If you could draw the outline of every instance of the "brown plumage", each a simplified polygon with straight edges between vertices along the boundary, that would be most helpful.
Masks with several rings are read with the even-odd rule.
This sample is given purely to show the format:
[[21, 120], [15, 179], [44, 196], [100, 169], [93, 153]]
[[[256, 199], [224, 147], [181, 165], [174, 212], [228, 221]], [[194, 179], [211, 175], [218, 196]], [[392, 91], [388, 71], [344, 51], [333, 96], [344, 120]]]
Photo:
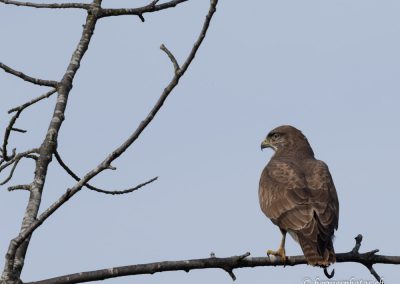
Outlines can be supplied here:
[[259, 187], [259, 199], [261, 208], [265, 215], [276, 225], [280, 228], [283, 236], [281, 244], [277, 251], [267, 251], [268, 254], [278, 255], [284, 258], [286, 257], [284, 248], [287, 231], [299, 243], [306, 258], [310, 265], [326, 267], [335, 261], [335, 254], [332, 241], [334, 234], [334, 230], [338, 228], [339, 207], [337, 193], [327, 165], [323, 162], [315, 159], [313, 151], [306, 137], [295, 127], [285, 125], [276, 128], [270, 132], [262, 143], [261, 148], [271, 147], [276, 152], [262, 172]]

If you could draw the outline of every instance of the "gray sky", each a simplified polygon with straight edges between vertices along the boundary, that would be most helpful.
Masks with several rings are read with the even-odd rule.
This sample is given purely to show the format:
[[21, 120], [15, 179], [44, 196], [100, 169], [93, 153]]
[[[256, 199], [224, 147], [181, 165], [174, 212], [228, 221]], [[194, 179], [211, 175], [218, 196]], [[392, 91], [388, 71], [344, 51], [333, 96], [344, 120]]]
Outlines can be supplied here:
[[[328, 163], [337, 188], [340, 204], [339, 230], [334, 244], [337, 252], [349, 251], [354, 245], [354, 237], [359, 233], [365, 235], [361, 251], [379, 248], [382, 254], [400, 255], [398, 220], [396, 216], [400, 194], [397, 186], [400, 155], [399, 113], [400, 41], [399, 1], [221, 1], [205, 42], [189, 70], [156, 118], [133, 147], [114, 164], [119, 170], [102, 173], [92, 184], [111, 189], [125, 188], [156, 176], [160, 177], [158, 181], [138, 192], [122, 196], [106, 196], [83, 189], [34, 233], [23, 273], [23, 281], [37, 280], [63, 274], [129, 264], [208, 257], [211, 251], [221, 257], [251, 252], [253, 256], [264, 256], [266, 249], [276, 249], [280, 239], [279, 230], [260, 212], [257, 193], [260, 172], [272, 155], [271, 151], [260, 152], [259, 144], [268, 131], [281, 124], [291, 124], [301, 129], [308, 138], [317, 157]], [[130, 134], [144, 117], [172, 76], [172, 64], [158, 46], [164, 42], [182, 63], [199, 32], [210, 1], [193, 0], [177, 8], [146, 16], [145, 24], [136, 17], [107, 18], [99, 23], [89, 49], [75, 80], [59, 141], [59, 150], [67, 163], [81, 176], [95, 166]], [[0, 61], [34, 76], [58, 80], [62, 75], [80, 36], [85, 15], [82, 11], [37, 10], [0, 5]], [[8, 193], [3, 186], [0, 191], [0, 267], [4, 264], [4, 256], [10, 239], [17, 235], [27, 200], [27, 192]], [[47, 129], [54, 102], [53, 97], [24, 112], [16, 126], [30, 131], [26, 134], [12, 134], [11, 145], [21, 150], [39, 145]], [[266, 283], [270, 280], [286, 283], [303, 283], [304, 278], [324, 277], [321, 269], [304, 266], [280, 268], [269, 267], [236, 270], [237, 283]], [[221, 270], [201, 270], [188, 273], [174, 272], [109, 280], [108, 283], [231, 283], [230, 277]], [[0, 125], [3, 130], [8, 121], [7, 110], [47, 91], [0, 72]], [[53, 162], [50, 168], [42, 205], [42, 211], [75, 182]], [[336, 279], [373, 279], [368, 270], [358, 264], [336, 264]], [[15, 176], [13, 185], [30, 181], [33, 173], [32, 161], [24, 161]], [[378, 264], [375, 269], [390, 284], [400, 277], [398, 267]], [[291, 238], [287, 243], [287, 255], [301, 254], [300, 247]], [[105, 1], [106, 6], [129, 6], [130, 1]], [[136, 7], [149, 1], [133, 1]]]

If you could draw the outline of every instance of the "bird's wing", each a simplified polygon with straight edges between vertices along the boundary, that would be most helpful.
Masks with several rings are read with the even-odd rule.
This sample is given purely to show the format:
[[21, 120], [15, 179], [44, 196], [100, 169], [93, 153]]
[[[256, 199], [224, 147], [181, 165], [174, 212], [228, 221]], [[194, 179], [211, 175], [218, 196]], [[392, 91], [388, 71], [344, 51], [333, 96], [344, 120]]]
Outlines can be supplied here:
[[321, 161], [313, 160], [306, 164], [306, 169], [301, 169], [294, 164], [285, 161], [271, 160], [261, 175], [259, 193], [260, 204], [263, 211], [275, 224], [285, 230], [300, 230], [316, 216], [320, 221], [323, 226], [333, 226], [336, 230], [338, 223], [339, 206], [335, 188], [327, 166]]
[[271, 160], [262, 173], [260, 181], [259, 196], [261, 209], [271, 221], [282, 229], [286, 230], [298, 230], [304, 227], [312, 218], [312, 208], [310, 202], [311, 193], [307, 186], [305, 176], [292, 164], [285, 162], [275, 160]]
[[322, 162], [314, 159], [303, 165], [301, 168], [293, 163], [272, 159], [261, 175], [259, 193], [261, 207], [263, 211], [272, 221], [282, 229], [294, 233], [299, 241], [304, 253], [317, 263], [320, 256], [324, 259], [326, 258], [326, 250], [334, 252], [331, 240], [334, 230], [338, 225], [339, 206], [336, 191], [330, 174], [327, 166]]
[[310, 173], [306, 177], [308, 188], [310, 188], [312, 193], [310, 202], [311, 201], [314, 209], [322, 226], [325, 227], [331, 231], [338, 228], [339, 209], [339, 205], [337, 193], [330, 173], [328, 167], [324, 162], [318, 160], [314, 160], [309, 162], [309, 164], [305, 166], [310, 169]]

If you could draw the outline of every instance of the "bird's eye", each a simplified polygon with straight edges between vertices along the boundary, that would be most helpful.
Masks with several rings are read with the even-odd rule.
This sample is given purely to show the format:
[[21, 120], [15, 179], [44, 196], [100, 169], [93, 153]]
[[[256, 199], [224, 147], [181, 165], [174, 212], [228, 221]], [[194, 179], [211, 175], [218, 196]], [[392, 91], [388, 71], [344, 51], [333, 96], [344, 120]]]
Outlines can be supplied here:
[[274, 140], [278, 140], [276, 139], [280, 138], [280, 134], [278, 133], [273, 133], [272, 135], [272, 139]]

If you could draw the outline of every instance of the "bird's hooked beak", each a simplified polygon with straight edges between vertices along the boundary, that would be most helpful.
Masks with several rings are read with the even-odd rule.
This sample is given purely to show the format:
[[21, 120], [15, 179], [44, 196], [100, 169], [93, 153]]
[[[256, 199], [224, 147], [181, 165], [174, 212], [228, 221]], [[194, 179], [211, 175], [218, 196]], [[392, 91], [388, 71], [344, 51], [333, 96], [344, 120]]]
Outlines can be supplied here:
[[267, 147], [273, 148], [270, 143], [269, 139], [267, 137], [261, 144], [261, 150], [265, 149], [263, 148], [269, 148]]

